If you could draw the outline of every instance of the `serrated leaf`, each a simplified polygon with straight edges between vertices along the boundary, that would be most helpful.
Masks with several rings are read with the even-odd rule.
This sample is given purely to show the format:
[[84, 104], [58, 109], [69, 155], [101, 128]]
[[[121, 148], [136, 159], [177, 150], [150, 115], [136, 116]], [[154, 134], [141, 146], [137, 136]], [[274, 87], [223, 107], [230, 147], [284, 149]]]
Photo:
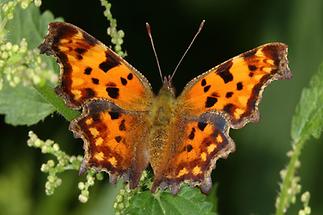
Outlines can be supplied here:
[[[42, 41], [43, 41], [44, 37], [47, 33], [49, 23], [55, 21], [63, 21], [63, 18], [57, 18], [55, 19], [53, 14], [49, 11], [45, 11], [45, 12], [41, 14], [39, 8], [31, 4], [28, 8], [24, 10], [19, 6], [15, 9], [14, 14], [14, 18], [7, 24], [6, 28], [8, 31], [8, 40], [15, 44], [19, 44], [22, 39], [25, 38], [28, 44], [29, 49], [37, 48]], [[58, 67], [53, 58], [44, 55], [40, 55], [45, 62], [48, 66], [48, 68], [56, 72], [59, 71]]]
[[291, 137], [292, 135], [293, 140], [297, 142], [301, 139], [305, 140], [312, 136], [315, 138], [319, 138], [323, 130], [323, 64], [321, 64], [318, 71], [311, 79], [309, 87], [303, 89], [300, 100], [296, 108], [296, 111], [292, 120]]
[[45, 102], [35, 89], [28, 87], [21, 86], [17, 86], [13, 88], [5, 84], [3, 88], [0, 92], [0, 114], [5, 114], [5, 122], [9, 124], [16, 125], [31, 125], [36, 123], [43, 119], [54, 111], [54, 107], [51, 105]]
[[153, 195], [150, 191], [146, 191], [141, 193], [136, 194], [131, 200], [129, 204], [129, 208], [127, 210], [127, 214], [139, 215], [139, 214], [162, 215], [169, 215], [167, 214], [176, 215], [196, 215], [200, 214], [207, 215], [215, 215], [216, 213], [212, 211], [213, 203], [207, 201], [207, 196], [201, 193], [199, 189], [195, 188], [191, 188], [185, 185], [177, 195], [173, 195], [167, 192], [161, 192]]
[[[8, 40], [14, 43], [19, 43], [23, 37], [26, 39], [30, 48], [36, 48], [43, 40], [44, 35], [47, 33], [48, 23], [56, 20], [51, 12], [47, 11], [41, 14], [38, 8], [31, 4], [28, 8], [24, 10], [19, 6], [15, 9], [14, 15], [14, 19], [10, 21], [6, 27], [7, 30], [9, 31]], [[62, 19], [56, 19], [57, 21]]]

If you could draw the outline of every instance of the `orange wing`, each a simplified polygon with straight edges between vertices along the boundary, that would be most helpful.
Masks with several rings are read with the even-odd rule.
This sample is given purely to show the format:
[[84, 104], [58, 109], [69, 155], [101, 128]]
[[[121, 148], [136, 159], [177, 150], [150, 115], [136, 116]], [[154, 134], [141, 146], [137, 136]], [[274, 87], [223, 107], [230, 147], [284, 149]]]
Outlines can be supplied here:
[[156, 190], [158, 186], [162, 187], [170, 185], [174, 194], [178, 191], [179, 185], [182, 181], [188, 182], [192, 185], [198, 185], [203, 192], [208, 192], [212, 185], [210, 174], [218, 159], [226, 156], [235, 149], [235, 145], [229, 134], [230, 127], [239, 128], [243, 126], [250, 121], [254, 121], [258, 119], [258, 113], [257, 106], [260, 100], [263, 89], [273, 80], [290, 78], [291, 74], [288, 67], [287, 56], [287, 46], [280, 43], [272, 43], [264, 45], [235, 57], [212, 69], [193, 80], [186, 86], [183, 92], [179, 97], [177, 103], [175, 120], [170, 125], [169, 133], [162, 152], [156, 153], [158, 156], [152, 158], [151, 162], [155, 175], [152, 191]]
[[213, 113], [206, 113], [201, 115], [198, 119], [188, 119], [187, 116], [180, 116], [170, 129], [171, 133], [170, 138], [167, 143], [169, 147], [165, 147], [165, 151], [159, 153], [164, 153], [158, 156], [163, 157], [163, 162], [157, 162], [156, 166], [152, 161], [152, 165], [155, 175], [154, 182], [152, 186], [152, 191], [154, 192], [158, 186], [164, 187], [170, 185], [173, 193], [176, 193], [179, 189], [179, 184], [184, 181], [188, 182], [192, 185], [199, 185], [202, 191], [206, 193], [210, 190], [212, 183], [210, 174], [215, 166], [216, 161], [220, 158], [225, 158], [230, 152], [234, 151], [235, 147], [233, 140], [229, 136], [229, 127], [226, 120], [221, 114]]
[[239, 55], [215, 67], [189, 82], [179, 98], [178, 104], [190, 114], [197, 116], [205, 112], [213, 110], [223, 112], [230, 122], [232, 128], [240, 128], [250, 121], [257, 121], [259, 117], [258, 108], [258, 104], [261, 98], [263, 90], [271, 81], [279, 79], [291, 79], [291, 73], [288, 67], [287, 52], [287, 45], [280, 43], [269, 43]]
[[82, 167], [81, 172], [90, 167], [105, 171], [109, 173], [111, 181], [115, 182], [118, 176], [124, 176], [130, 183], [130, 187], [133, 188], [137, 186], [142, 172], [148, 165], [148, 161], [146, 149], [148, 128], [146, 116], [142, 113], [125, 111], [113, 104], [105, 100], [98, 99], [88, 103], [84, 106], [82, 115], [77, 119], [71, 122], [70, 128], [74, 133], [76, 137], [81, 137], [84, 142], [84, 146], [85, 154]]
[[151, 103], [152, 93], [150, 85], [145, 77], [114, 52], [99, 41], [74, 25], [62, 22], [49, 23], [49, 32], [44, 41], [39, 47], [41, 52], [52, 55], [57, 57], [61, 67], [61, 79], [57, 91], [66, 101], [69, 106], [79, 108], [86, 101], [92, 98], [105, 98], [126, 110], [147, 110]]

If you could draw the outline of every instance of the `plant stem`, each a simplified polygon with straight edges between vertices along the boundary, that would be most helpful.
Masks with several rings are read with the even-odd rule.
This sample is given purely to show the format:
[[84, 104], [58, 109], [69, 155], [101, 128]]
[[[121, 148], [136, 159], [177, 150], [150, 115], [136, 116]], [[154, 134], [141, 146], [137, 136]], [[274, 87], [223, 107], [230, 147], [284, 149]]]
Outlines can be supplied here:
[[277, 199], [278, 201], [277, 205], [276, 206], [276, 210], [275, 215], [282, 215], [286, 214], [287, 209], [289, 205], [290, 197], [289, 189], [291, 189], [292, 185], [292, 181], [295, 176], [295, 173], [299, 165], [297, 164], [299, 159], [300, 154], [306, 140], [300, 139], [299, 138], [298, 142], [294, 142], [293, 147], [293, 151], [292, 149], [289, 162], [288, 164], [286, 169], [285, 167], [286, 173], [286, 174], [283, 178], [283, 179], [282, 183], [280, 187], [280, 191]]
[[34, 87], [37, 91], [42, 97], [43, 98], [55, 108], [57, 112], [61, 114], [66, 120], [70, 121], [80, 115], [81, 114], [77, 111], [73, 110], [69, 108], [65, 105], [63, 100], [55, 93], [53, 88], [46, 83], [42, 85], [34, 85]]

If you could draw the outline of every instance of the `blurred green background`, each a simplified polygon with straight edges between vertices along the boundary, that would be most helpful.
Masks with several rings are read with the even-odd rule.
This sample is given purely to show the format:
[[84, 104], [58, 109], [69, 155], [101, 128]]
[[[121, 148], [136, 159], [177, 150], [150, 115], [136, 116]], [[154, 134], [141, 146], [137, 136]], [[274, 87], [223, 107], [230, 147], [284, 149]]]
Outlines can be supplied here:
[[[293, 80], [273, 82], [266, 90], [260, 106], [261, 120], [256, 124], [250, 124], [239, 130], [232, 130], [231, 135], [236, 142], [237, 150], [225, 160], [220, 160], [213, 174], [213, 181], [218, 183], [217, 195], [219, 200], [218, 205], [219, 214], [272, 214], [280, 180], [279, 171], [284, 168], [287, 161], [286, 152], [291, 148], [290, 137], [290, 122], [303, 87], [307, 86], [310, 76], [315, 73], [323, 59], [323, 0], [276, 0], [268, 1], [246, 0], [220, 0], [126, 1], [111, 0], [113, 16], [118, 20], [118, 26], [126, 33], [124, 47], [128, 54], [126, 60], [144, 74], [152, 84], [155, 92], [162, 86], [145, 27], [146, 20], [151, 24], [156, 47], [164, 74], [171, 73], [191, 39], [202, 19], [206, 20], [205, 27], [180, 67], [174, 79], [174, 85], [179, 93], [186, 83], [201, 73], [233, 56], [267, 42], [278, 41], [288, 44], [290, 65], [293, 75]], [[34, 130], [42, 140], [49, 138], [58, 142], [65, 151], [71, 154], [82, 154], [82, 142], [73, 138], [72, 133], [68, 131], [68, 122], [56, 114], [33, 127], [15, 127], [4, 124], [4, 119], [1, 115], [0, 187], [0, 214], [112, 214], [112, 204], [117, 188], [108, 184], [107, 180], [97, 183], [92, 190], [89, 202], [85, 205], [78, 202], [78, 172], [67, 172], [63, 174], [63, 185], [57, 189], [53, 196], [46, 196], [44, 190], [46, 175], [40, 172], [40, 165], [49, 158], [38, 151], [27, 147], [26, 143], [28, 130]], [[107, 23], [99, 1], [64, 1], [44, 0], [41, 10], [51, 10], [55, 16], [61, 16], [67, 21], [82, 28], [108, 45], [110, 44], [106, 32]], [[322, 140], [311, 140], [305, 147], [301, 157], [301, 167], [300, 171], [302, 188], [311, 192], [311, 200], [312, 214], [323, 214], [322, 157], [323, 147]], [[290, 209], [287, 214], [296, 214], [299, 204]]]

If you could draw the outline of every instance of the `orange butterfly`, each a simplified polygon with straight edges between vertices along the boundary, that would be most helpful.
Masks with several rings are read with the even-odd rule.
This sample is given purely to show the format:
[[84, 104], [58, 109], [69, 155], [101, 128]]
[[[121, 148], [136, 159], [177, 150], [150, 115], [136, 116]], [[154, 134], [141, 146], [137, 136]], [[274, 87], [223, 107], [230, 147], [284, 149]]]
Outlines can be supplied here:
[[115, 182], [118, 177], [122, 176], [128, 181], [131, 188], [137, 187], [142, 173], [150, 163], [154, 173], [154, 181], [151, 189], [154, 193], [157, 188], [170, 186], [173, 193], [178, 192], [180, 183], [184, 181], [199, 186], [204, 193], [208, 192], [212, 184], [210, 174], [218, 159], [227, 157], [235, 148], [234, 142], [229, 135], [229, 128], [239, 129], [249, 122], [253, 122], [259, 120], [258, 105], [264, 88], [273, 80], [291, 78], [291, 73], [288, 67], [287, 52], [287, 45], [280, 43], [269, 43], [248, 51], [229, 60], [202, 74], [188, 83], [180, 95], [176, 97], [169, 77], [164, 78], [163, 86], [157, 95], [153, 94], [151, 87], [146, 78], [127, 62], [99, 41], [74, 25], [61, 22], [56, 22], [49, 25], [49, 32], [44, 41], [39, 47], [41, 52], [56, 56], [61, 66], [61, 75], [59, 85], [56, 89], [57, 93], [64, 98], [68, 106], [78, 109], [82, 108], [82, 115], [71, 122], [70, 128], [76, 136], [83, 138], [85, 154], [81, 171], [89, 167], [108, 172], [110, 177], [110, 181]]

